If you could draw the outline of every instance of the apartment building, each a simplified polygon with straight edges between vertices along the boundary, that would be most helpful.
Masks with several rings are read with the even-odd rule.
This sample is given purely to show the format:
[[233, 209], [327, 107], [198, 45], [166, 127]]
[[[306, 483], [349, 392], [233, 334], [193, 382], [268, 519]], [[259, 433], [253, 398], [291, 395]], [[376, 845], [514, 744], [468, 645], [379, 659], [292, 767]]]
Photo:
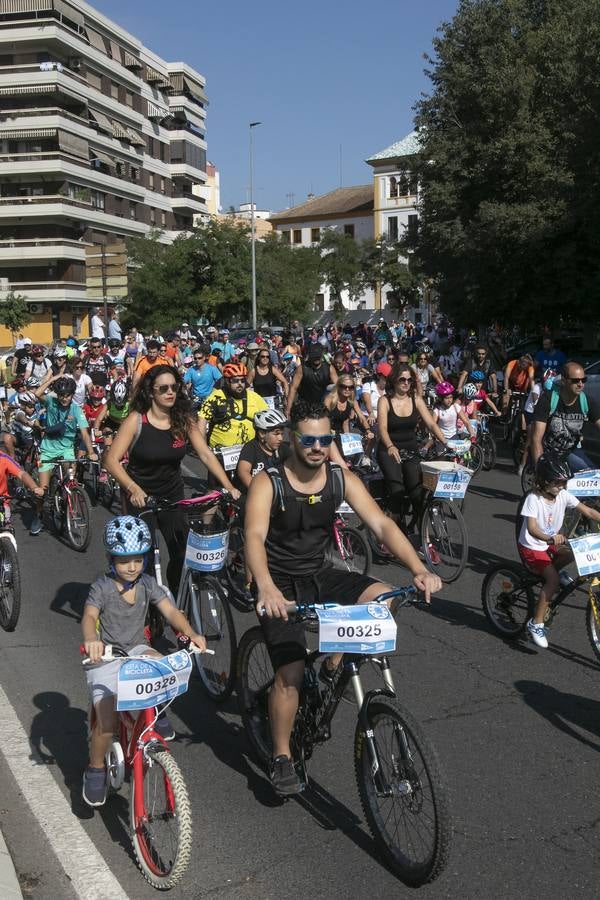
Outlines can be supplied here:
[[[85, 298], [85, 246], [92, 243], [110, 244], [160, 229], [162, 241], [171, 242], [177, 234], [192, 228], [194, 215], [206, 214], [206, 157], [205, 122], [207, 102], [204, 77], [184, 62], [167, 62], [105, 16], [79, 0], [0, 0], [0, 302], [9, 289], [26, 296], [34, 320], [27, 330], [34, 340], [47, 341], [75, 332], [87, 336], [90, 302]], [[0, 327], [0, 345], [10, 345], [13, 337]]]
[[[297, 247], [305, 246], [313, 246], [319, 242], [324, 231], [328, 229], [334, 229], [359, 241], [373, 238], [373, 184], [343, 187], [319, 196], [310, 195], [304, 203], [289, 208], [270, 216], [270, 222], [283, 241]], [[367, 288], [358, 300], [351, 300], [347, 291], [342, 291], [342, 301], [347, 310], [373, 309], [374, 295], [371, 289]], [[326, 311], [333, 308], [334, 300], [327, 284], [322, 284], [315, 298], [315, 310]]]

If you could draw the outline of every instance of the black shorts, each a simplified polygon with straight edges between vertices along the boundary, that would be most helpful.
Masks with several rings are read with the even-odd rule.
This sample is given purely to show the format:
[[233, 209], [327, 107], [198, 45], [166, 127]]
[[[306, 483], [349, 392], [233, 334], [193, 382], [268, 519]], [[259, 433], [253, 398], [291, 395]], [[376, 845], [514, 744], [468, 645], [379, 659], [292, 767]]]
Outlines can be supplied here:
[[[360, 574], [341, 571], [326, 565], [316, 575], [299, 577], [276, 575], [272, 575], [274, 583], [287, 600], [306, 603], [319, 602], [332, 602], [344, 605], [355, 605], [362, 594], [368, 587], [379, 582], [379, 579]], [[262, 615], [259, 619], [266, 640], [274, 670], [278, 669], [284, 665], [305, 659], [307, 646], [304, 625]]]

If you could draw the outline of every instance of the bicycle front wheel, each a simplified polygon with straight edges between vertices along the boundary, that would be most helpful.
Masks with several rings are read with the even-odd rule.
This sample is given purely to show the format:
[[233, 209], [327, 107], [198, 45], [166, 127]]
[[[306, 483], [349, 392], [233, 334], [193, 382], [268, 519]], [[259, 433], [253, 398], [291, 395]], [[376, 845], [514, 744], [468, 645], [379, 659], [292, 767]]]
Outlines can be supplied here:
[[589, 599], [586, 611], [586, 627], [592, 650], [597, 660], [600, 661], [600, 588], [597, 586], [591, 586], [589, 594]]
[[243, 529], [241, 525], [235, 524], [230, 528], [227, 561], [224, 570], [229, 590], [229, 597], [235, 608], [242, 612], [248, 612], [254, 610], [254, 601], [246, 588], [246, 571], [244, 549], [244, 540]]
[[421, 534], [422, 550], [425, 562], [430, 571], [438, 575], [446, 583], [452, 582], [460, 576], [465, 568], [468, 556], [468, 537], [466, 525], [462, 514], [456, 505], [445, 499], [438, 499], [431, 497], [425, 507], [421, 524]]
[[339, 538], [339, 547], [334, 537], [328, 557], [336, 569], [366, 575], [370, 569], [371, 561], [371, 554], [368, 542], [358, 530], [345, 524], [337, 525], [337, 531]]
[[363, 728], [359, 722], [355, 734], [355, 774], [361, 803], [370, 831], [387, 864], [402, 881], [411, 886], [419, 886], [434, 880], [446, 866], [452, 830], [448, 799], [437, 757], [414, 718], [395, 702], [382, 697], [369, 705], [366, 724], [373, 737], [379, 767], [375, 775]]
[[6, 631], [13, 631], [17, 624], [21, 606], [21, 581], [19, 563], [17, 553], [9, 538], [2, 538], [0, 542], [0, 626]]
[[274, 680], [274, 672], [265, 639], [260, 625], [247, 630], [241, 639], [238, 651], [237, 682], [236, 690], [239, 709], [243, 725], [250, 744], [259, 762], [266, 766], [272, 755], [272, 745], [269, 720], [269, 708], [268, 704], [269, 692]]
[[87, 495], [81, 487], [75, 487], [70, 490], [70, 496], [65, 494], [63, 499], [65, 520], [65, 530], [68, 543], [75, 551], [82, 552], [86, 550], [91, 540], [91, 514], [90, 503]]
[[483, 453], [483, 469], [487, 471], [491, 470], [495, 465], [497, 457], [497, 450], [496, 443], [491, 434], [487, 433], [482, 438], [481, 448]]
[[[192, 819], [190, 802], [186, 785], [178, 765], [168, 751], [149, 749], [147, 753], [150, 764], [144, 763], [143, 781], [140, 786], [132, 776], [130, 798], [130, 819], [133, 848], [139, 866], [146, 880], [155, 888], [165, 890], [172, 888], [180, 881], [188, 866], [192, 847]], [[136, 816], [136, 794], [139, 789], [143, 791], [143, 816]]]
[[186, 589], [187, 598], [182, 608], [188, 609], [190, 621], [196, 632], [203, 635], [207, 642], [207, 647], [214, 654], [195, 654], [193, 658], [202, 687], [211, 699], [216, 702], [223, 702], [231, 695], [235, 681], [237, 642], [233, 620], [224, 589], [215, 578], [200, 576], [188, 570], [186, 574], [188, 581]]
[[517, 638], [524, 631], [527, 621], [533, 613], [535, 603], [532, 589], [525, 579], [523, 569], [515, 564], [505, 563], [490, 570], [486, 575], [482, 584], [481, 595], [483, 610], [494, 631], [502, 637], [512, 639]]

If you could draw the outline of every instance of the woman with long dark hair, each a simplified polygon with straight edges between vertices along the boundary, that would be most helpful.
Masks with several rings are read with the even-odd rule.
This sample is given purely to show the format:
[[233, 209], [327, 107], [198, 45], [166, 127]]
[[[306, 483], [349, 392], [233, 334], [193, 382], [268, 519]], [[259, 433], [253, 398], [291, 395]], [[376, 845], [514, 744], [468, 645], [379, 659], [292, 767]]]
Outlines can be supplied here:
[[[174, 502], [184, 497], [184, 485], [181, 469], [188, 441], [218, 483], [238, 498], [239, 492], [233, 485], [202, 435], [183, 386], [182, 378], [175, 368], [166, 365], [152, 367], [140, 380], [131, 399], [131, 412], [123, 422], [104, 460], [105, 469], [119, 482], [125, 496], [125, 511], [132, 512], [145, 506], [147, 495]], [[187, 529], [183, 513], [178, 507], [159, 513], [158, 524], [169, 551], [169, 563], [166, 574], [170, 590], [176, 595], [184, 557]], [[128, 468], [124, 468], [121, 462], [125, 454], [129, 455]]]
[[384, 476], [390, 499], [390, 505], [393, 512], [400, 513], [403, 496], [409, 496], [414, 514], [417, 515], [421, 507], [422, 481], [416, 429], [420, 418], [440, 443], [445, 444], [446, 440], [440, 429], [433, 419], [422, 397], [418, 395], [415, 376], [409, 365], [400, 363], [394, 368], [388, 377], [386, 385], [386, 395], [379, 399], [377, 410], [379, 441], [377, 451], [377, 459]]
[[255, 359], [254, 366], [248, 373], [247, 378], [248, 386], [264, 398], [277, 396], [277, 385], [279, 382], [285, 400], [287, 400], [289, 389], [288, 383], [281, 372], [272, 364], [269, 350], [266, 348], [261, 348], [258, 352]]

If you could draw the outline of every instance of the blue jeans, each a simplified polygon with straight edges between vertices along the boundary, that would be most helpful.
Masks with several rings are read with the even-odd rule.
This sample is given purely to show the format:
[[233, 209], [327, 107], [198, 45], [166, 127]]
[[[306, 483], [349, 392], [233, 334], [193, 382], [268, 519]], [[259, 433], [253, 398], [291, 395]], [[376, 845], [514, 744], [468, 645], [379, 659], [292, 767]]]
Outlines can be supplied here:
[[581, 471], [585, 469], [594, 468], [594, 466], [582, 449], [576, 449], [571, 452], [567, 458], [567, 461], [573, 473]]

